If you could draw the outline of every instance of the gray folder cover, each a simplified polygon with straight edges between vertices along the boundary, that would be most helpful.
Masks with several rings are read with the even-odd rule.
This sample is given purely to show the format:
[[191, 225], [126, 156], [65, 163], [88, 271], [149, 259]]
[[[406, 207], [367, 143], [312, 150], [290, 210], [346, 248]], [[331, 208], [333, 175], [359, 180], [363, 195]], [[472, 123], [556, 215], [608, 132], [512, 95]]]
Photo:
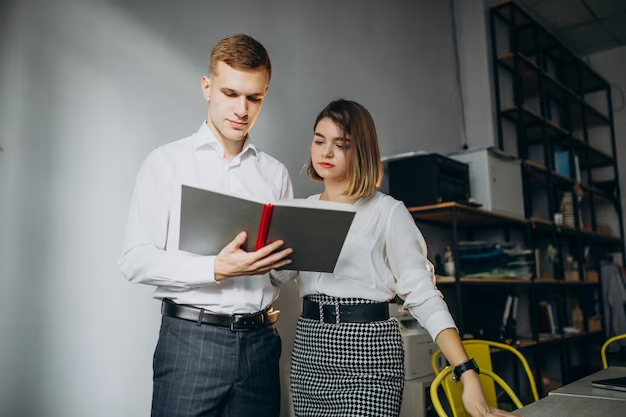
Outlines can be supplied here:
[[[315, 200], [300, 200], [296, 203], [292, 201], [270, 202], [274, 207], [267, 238], [267, 244], [279, 239], [285, 242], [282, 248], [293, 248], [293, 253], [288, 257], [293, 260], [285, 269], [301, 271], [333, 272], [355, 213], [353, 209], [338, 210], [320, 207]], [[247, 251], [254, 251], [264, 207], [263, 203], [239, 197], [183, 185], [182, 191], [179, 250], [201, 255], [216, 255], [242, 231], [248, 232], [247, 242], [241, 247]]]

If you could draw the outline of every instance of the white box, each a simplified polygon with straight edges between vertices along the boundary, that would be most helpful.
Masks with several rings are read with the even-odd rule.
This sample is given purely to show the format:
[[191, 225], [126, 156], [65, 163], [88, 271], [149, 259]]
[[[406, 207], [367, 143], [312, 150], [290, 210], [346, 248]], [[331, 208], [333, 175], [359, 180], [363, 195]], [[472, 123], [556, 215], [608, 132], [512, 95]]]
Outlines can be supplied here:
[[432, 380], [434, 380], [434, 376], [431, 378], [425, 378], [405, 381], [404, 386], [402, 399], [400, 417], [425, 417], [427, 414], [425, 398], [430, 397], [429, 392], [429, 388]]
[[453, 159], [467, 163], [469, 167], [470, 187], [470, 193], [475, 202], [481, 204], [483, 209], [496, 211], [504, 214], [525, 218], [521, 166], [520, 161], [498, 151], [492, 148], [479, 148], [448, 156]]
[[431, 365], [431, 358], [438, 348], [428, 333], [410, 313], [399, 304], [390, 303], [389, 308], [390, 316], [398, 320], [402, 335], [404, 355], [405, 380], [411, 380], [428, 376], [434, 377]]
[[403, 328], [402, 332], [404, 352], [405, 380], [411, 380], [433, 374], [431, 363], [431, 358], [438, 348], [428, 333], [422, 329], [411, 329]]

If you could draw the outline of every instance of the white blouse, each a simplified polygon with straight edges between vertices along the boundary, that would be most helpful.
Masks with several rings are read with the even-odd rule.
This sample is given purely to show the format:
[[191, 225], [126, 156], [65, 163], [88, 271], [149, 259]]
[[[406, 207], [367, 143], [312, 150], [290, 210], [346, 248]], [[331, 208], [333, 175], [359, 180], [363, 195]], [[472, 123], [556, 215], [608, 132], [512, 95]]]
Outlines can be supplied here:
[[[313, 294], [324, 294], [336, 297], [357, 297], [383, 302], [393, 299], [396, 294], [405, 301], [404, 305], [410, 312], [429, 333], [434, 340], [441, 331], [448, 328], [457, 328], [441, 293], [435, 286], [434, 267], [427, 258], [427, 250], [425, 241], [414, 220], [402, 202], [378, 191], [368, 197], [361, 198], [354, 205], [357, 211], [336, 266], [334, 273], [300, 272], [300, 286], [301, 296]], [[309, 199], [320, 199], [320, 194], [309, 197]]]

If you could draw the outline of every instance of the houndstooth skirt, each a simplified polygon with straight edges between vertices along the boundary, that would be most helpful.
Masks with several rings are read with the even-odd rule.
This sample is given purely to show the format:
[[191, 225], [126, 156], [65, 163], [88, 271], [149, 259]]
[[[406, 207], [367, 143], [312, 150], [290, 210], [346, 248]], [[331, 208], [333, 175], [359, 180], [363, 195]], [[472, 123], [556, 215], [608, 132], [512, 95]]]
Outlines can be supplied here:
[[[402, 340], [398, 322], [392, 319], [378, 322], [329, 324], [306, 318], [299, 317], [292, 356], [291, 371], [291, 385], [295, 414], [299, 417], [314, 417], [399, 416], [400, 408], [404, 381], [404, 356]], [[324, 295], [312, 295], [308, 298], [315, 302], [347, 304], [375, 303], [374, 301], [354, 298], [336, 298]]]

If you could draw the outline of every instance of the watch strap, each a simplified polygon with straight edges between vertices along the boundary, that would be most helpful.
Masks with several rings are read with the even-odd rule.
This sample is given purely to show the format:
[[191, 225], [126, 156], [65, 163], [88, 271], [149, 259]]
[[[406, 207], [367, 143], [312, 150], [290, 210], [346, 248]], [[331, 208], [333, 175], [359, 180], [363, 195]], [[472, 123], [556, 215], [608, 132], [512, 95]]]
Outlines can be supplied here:
[[474, 370], [477, 374], [481, 374], [479, 368], [477, 364], [473, 358], [470, 359], [454, 367], [453, 372], [453, 379], [455, 382], [459, 382], [462, 375], [466, 372], [470, 370]]

